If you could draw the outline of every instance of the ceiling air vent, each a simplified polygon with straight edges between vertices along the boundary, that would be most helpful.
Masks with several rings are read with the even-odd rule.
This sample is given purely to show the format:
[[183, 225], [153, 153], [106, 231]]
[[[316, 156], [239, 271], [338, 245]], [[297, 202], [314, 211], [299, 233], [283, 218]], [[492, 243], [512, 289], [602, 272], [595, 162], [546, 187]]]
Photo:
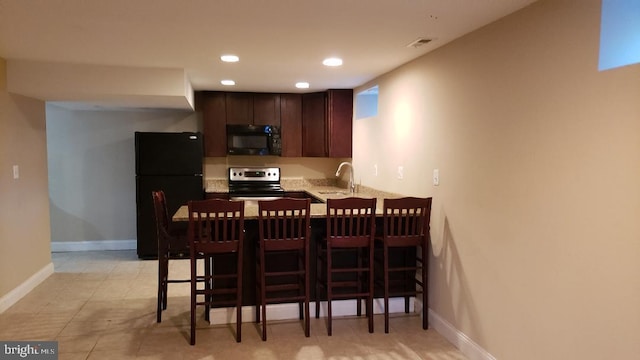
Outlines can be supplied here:
[[432, 41], [432, 39], [418, 38], [406, 46], [409, 47], [417, 48], [428, 43]]

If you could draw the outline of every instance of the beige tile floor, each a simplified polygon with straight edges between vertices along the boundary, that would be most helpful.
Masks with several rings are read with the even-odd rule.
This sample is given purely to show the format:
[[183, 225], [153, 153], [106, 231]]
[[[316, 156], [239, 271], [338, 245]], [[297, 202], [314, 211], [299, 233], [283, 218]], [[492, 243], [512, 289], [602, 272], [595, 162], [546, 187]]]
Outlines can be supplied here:
[[[463, 355], [434, 330], [422, 331], [419, 316], [402, 314], [392, 315], [390, 334], [383, 334], [383, 319], [379, 314], [375, 316], [376, 333], [367, 333], [365, 318], [340, 318], [334, 321], [333, 337], [327, 336], [324, 319], [311, 319], [311, 338], [305, 338], [300, 321], [271, 322], [268, 327], [268, 340], [262, 343], [257, 325], [253, 323], [243, 323], [243, 339], [241, 343], [235, 343], [233, 327], [227, 325], [211, 326], [203, 319], [203, 309], [199, 310], [196, 346], [189, 346], [189, 293], [187, 284], [170, 284], [168, 309], [163, 313], [163, 322], [159, 324], [155, 321], [157, 261], [138, 261], [134, 251], [106, 251], [96, 252], [53, 253], [55, 273], [12, 307], [0, 315], [0, 340], [58, 340], [60, 360], [93, 359], [154, 359], [163, 360], [274, 359], [383, 360], [428, 359], [437, 360], [466, 359]], [[170, 273], [188, 274], [188, 260], [171, 261]]]

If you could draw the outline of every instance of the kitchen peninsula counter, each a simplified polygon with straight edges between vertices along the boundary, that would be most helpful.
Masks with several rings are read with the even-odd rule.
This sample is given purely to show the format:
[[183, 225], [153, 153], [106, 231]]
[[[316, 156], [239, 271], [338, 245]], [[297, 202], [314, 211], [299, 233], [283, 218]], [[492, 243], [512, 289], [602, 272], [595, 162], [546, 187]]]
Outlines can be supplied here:
[[[311, 212], [310, 265], [310, 277], [311, 281], [310, 294], [312, 301], [316, 299], [316, 287], [317, 255], [316, 244], [322, 238], [326, 225], [326, 200], [333, 199], [346, 198], [352, 196], [377, 199], [376, 218], [377, 216], [376, 226], [381, 230], [383, 213], [384, 199], [401, 197], [401, 195], [380, 191], [361, 186], [356, 193], [351, 194], [344, 183], [340, 186], [321, 184], [315, 184], [311, 186], [307, 184], [290, 184], [283, 180], [282, 186], [286, 192], [293, 193], [297, 196], [305, 193], [325, 203], [311, 203]], [[243, 254], [243, 306], [254, 305], [256, 300], [256, 251], [258, 239], [258, 207], [256, 201], [245, 201], [245, 242]], [[211, 197], [228, 198], [228, 190], [221, 186], [213, 188], [207, 186], [207, 194]], [[188, 209], [185, 203], [173, 216], [173, 222], [188, 222]], [[392, 261], [399, 262], [405, 262], [415, 258], [415, 251], [409, 253], [391, 254]], [[235, 265], [223, 260], [217, 264], [222, 268]], [[383, 295], [380, 289], [376, 289], [376, 298]], [[407, 266], [414, 265], [414, 263], [407, 263]], [[339, 256], [348, 256], [348, 254], [342, 254]]]
[[[311, 203], [311, 218], [322, 218], [326, 217], [326, 201], [329, 199], [339, 199], [353, 196], [367, 198], [377, 198], [377, 203], [376, 214], [382, 217], [383, 211], [383, 200], [386, 198], [397, 198], [402, 197], [402, 195], [381, 191], [361, 186], [356, 193], [350, 193], [347, 188], [336, 186], [300, 186], [294, 183], [290, 184], [283, 183], [283, 188], [289, 192], [305, 192], [325, 203]], [[245, 219], [249, 220], [258, 218], [258, 208], [256, 202], [247, 201], [245, 205]], [[173, 216], [173, 221], [188, 221], [188, 210], [186, 205], [182, 205]], [[213, 193], [224, 194], [226, 189], [221, 186], [214, 187], [208, 186], [207, 193]]]

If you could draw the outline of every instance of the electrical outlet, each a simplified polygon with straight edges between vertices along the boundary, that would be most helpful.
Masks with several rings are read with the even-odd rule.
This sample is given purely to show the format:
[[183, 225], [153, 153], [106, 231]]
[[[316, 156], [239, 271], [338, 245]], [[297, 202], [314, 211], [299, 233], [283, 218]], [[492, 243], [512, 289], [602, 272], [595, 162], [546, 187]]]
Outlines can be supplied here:
[[439, 184], [439, 169], [434, 169], [433, 172], [433, 184], [434, 186], [438, 186]]
[[19, 179], [19, 166], [17, 165], [13, 165], [13, 179]]
[[404, 170], [403, 166], [398, 166], [397, 173], [397, 178], [399, 179], [403, 179], [404, 175]]

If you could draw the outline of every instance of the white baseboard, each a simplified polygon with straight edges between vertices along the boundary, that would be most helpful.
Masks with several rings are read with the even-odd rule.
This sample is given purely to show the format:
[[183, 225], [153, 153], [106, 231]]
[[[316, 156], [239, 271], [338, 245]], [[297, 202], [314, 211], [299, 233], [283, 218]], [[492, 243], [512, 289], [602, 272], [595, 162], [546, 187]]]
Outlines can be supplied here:
[[496, 358], [468, 337], [468, 336], [457, 329], [450, 323], [431, 310], [429, 310], [429, 323], [432, 328], [444, 337], [463, 353], [469, 360], [496, 360]]
[[[285, 304], [271, 304], [267, 305], [267, 320], [287, 320], [299, 318], [299, 307], [297, 303], [287, 303]], [[211, 325], [236, 323], [236, 313], [235, 308], [215, 308], [210, 310], [210, 321]], [[352, 316], [356, 315], [357, 304], [355, 300], [334, 300], [332, 303], [332, 315], [337, 317], [342, 316]], [[390, 313], [404, 312], [404, 298], [391, 298], [389, 305]], [[242, 309], [242, 322], [252, 322], [255, 318], [255, 306], [244, 306]], [[374, 314], [378, 314], [383, 312], [382, 299], [376, 299], [374, 302]], [[320, 317], [326, 317], [326, 301], [320, 302]], [[315, 311], [315, 302], [310, 302], [310, 312], [314, 317]], [[410, 298], [410, 308], [414, 307], [414, 298]], [[363, 300], [362, 312], [365, 310], [365, 305]]]
[[137, 240], [102, 240], [100, 241], [84, 241], [62, 242], [51, 242], [51, 251], [55, 252], [91, 251], [108, 250], [135, 250], [137, 247]]
[[54, 273], [54, 268], [53, 263], [49, 263], [29, 278], [0, 299], [0, 313], [4, 312], [46, 279], [52, 274]]

